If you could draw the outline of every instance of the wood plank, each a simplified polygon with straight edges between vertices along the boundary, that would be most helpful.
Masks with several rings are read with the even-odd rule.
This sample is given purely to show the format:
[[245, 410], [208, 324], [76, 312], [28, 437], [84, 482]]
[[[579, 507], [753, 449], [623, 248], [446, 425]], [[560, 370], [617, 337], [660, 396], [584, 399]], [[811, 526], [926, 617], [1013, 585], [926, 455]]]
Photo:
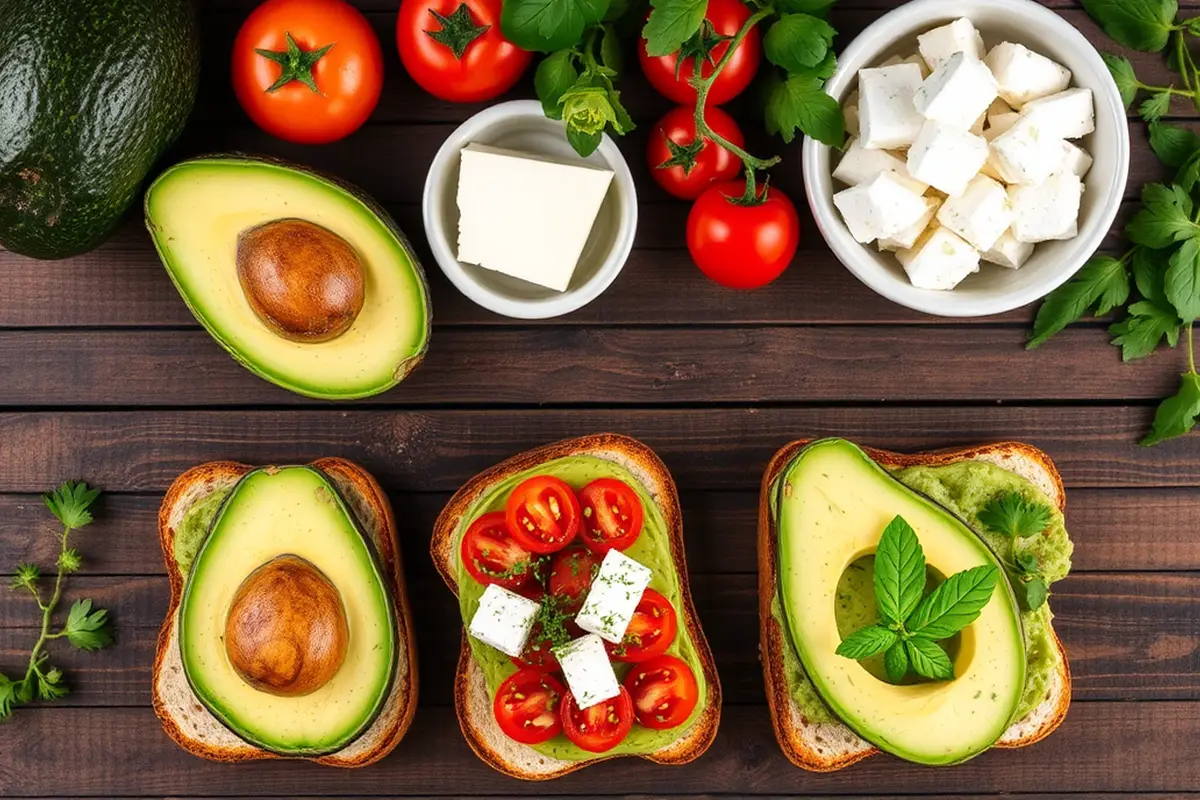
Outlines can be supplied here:
[[726, 706], [716, 742], [707, 754], [689, 766], [672, 768], [629, 759], [603, 764], [547, 784], [521, 783], [499, 775], [471, 755], [451, 709], [421, 708], [410, 731], [395, 753], [375, 767], [349, 773], [308, 764], [263, 761], [232, 768], [203, 762], [175, 747], [161, 731], [151, 709], [27, 709], [18, 723], [5, 729], [5, 747], [0, 753], [0, 785], [9, 796], [65, 794], [108, 797], [137, 794], [244, 796], [249, 786], [263, 795], [291, 795], [297, 791], [326, 794], [393, 794], [398, 791], [419, 794], [591, 794], [597, 786], [614, 793], [676, 793], [791, 794], [799, 788], [819, 794], [1037, 792], [1052, 786], [1056, 792], [1182, 792], [1200, 790], [1200, 761], [1186, 744], [1200, 737], [1200, 706], [1192, 702], [1076, 703], [1062, 728], [1042, 743], [1017, 751], [993, 751], [952, 770], [931, 770], [879, 757], [839, 773], [809, 775], [787, 765], [773, 738], [766, 706]]

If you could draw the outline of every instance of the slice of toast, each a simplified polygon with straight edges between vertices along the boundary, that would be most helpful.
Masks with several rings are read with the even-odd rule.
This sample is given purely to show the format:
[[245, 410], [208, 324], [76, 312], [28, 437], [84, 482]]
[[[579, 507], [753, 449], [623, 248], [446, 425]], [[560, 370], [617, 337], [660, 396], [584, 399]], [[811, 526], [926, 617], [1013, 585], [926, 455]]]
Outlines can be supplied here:
[[[758, 541], [759, 565], [760, 652], [774, 731], [785, 756], [797, 766], [813, 772], [829, 772], [841, 769], [881, 752], [841, 722], [810, 722], [788, 692], [782, 648], [791, 646], [779, 622], [772, 616], [771, 605], [778, 585], [776, 539], [770, 517], [771, 486], [779, 474], [812, 439], [792, 442], [774, 455], [764, 475], [760, 497]], [[1023, 443], [1007, 442], [996, 444], [907, 455], [865, 447], [861, 448], [882, 467], [939, 466], [970, 460], [987, 461], [1029, 480], [1062, 510], [1065, 506], [1065, 493], [1061, 478], [1047, 454]], [[1003, 748], [1014, 748], [1032, 744], [1050, 735], [1065, 719], [1071, 696], [1071, 676], [1065, 651], [1055, 633], [1053, 637], [1061, 653], [1061, 670], [1052, 679], [1045, 699], [1029, 714], [1012, 724], [995, 746]]]
[[[635, 475], [662, 512], [681, 589], [680, 621], [696, 646], [708, 687], [708, 703], [696, 722], [673, 743], [642, 757], [661, 764], [684, 764], [703, 754], [715, 738], [720, 718], [721, 690], [714, 660], [691, 600], [684, 550], [682, 520], [676, 487], [664, 464], [647, 446], [633, 439], [615, 434], [598, 434], [545, 446], [510, 458], [473, 478], [454, 495], [436, 521], [430, 549], [436, 567], [451, 590], [458, 594], [456, 533], [467, 510], [498, 483], [513, 475], [558, 458], [585, 455], [612, 461]], [[617, 756], [600, 755], [581, 761], [560, 760], [547, 756], [504, 735], [495, 719], [492, 702], [482, 671], [474, 660], [464, 631], [455, 682], [455, 700], [460, 726], [469, 744], [480, 758], [500, 772], [525, 780], [549, 780]]]
[[[185, 580], [174, 557], [175, 532], [189, 508], [218, 491], [232, 488], [253, 467], [235, 462], [212, 462], [192, 468], [175, 480], [159, 508], [158, 533], [171, 586], [171, 602], [158, 639], [152, 684], [153, 706], [168, 735], [187, 752], [211, 760], [225, 762], [288, 758], [247, 743], [226, 727], [197, 700], [184, 673], [178, 637], [178, 612]], [[387, 497], [372, 476], [353, 462], [329, 457], [311, 463], [331, 481], [372, 543], [395, 608], [397, 632], [397, 663], [391, 691], [378, 717], [360, 737], [337, 752], [309, 759], [329, 766], [358, 767], [374, 763], [388, 754], [401, 741], [411, 722], [417, 706], [417, 665], [411, 613], [407, 599], [394, 517]]]

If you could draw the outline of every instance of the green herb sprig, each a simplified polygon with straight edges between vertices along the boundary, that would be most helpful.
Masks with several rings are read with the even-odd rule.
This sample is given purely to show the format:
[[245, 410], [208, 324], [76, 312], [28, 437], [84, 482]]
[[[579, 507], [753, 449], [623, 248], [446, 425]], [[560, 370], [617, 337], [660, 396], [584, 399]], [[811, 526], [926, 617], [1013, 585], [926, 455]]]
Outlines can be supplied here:
[[1052, 520], [1052, 510], [1043, 504], [1027, 500], [1016, 492], [1008, 492], [995, 497], [985, 505], [978, 515], [979, 523], [992, 532], [1009, 537], [1013, 540], [1011, 560], [1005, 561], [1005, 565], [1014, 578], [1013, 584], [1023, 607], [1030, 611], [1037, 611], [1049, 597], [1049, 584], [1042, 570], [1039, 558], [1025, 548], [1024, 541], [1043, 534]]
[[884, 531], [875, 555], [874, 584], [877, 609], [881, 622], [856, 631], [845, 638], [835, 651], [839, 655], [856, 661], [882, 654], [889, 682], [900, 683], [913, 670], [921, 679], [948, 680], [955, 676], [948, 653], [937, 643], [952, 637], [976, 619], [992, 597], [999, 575], [997, 567], [986, 565], [972, 568], [949, 577], [928, 594], [923, 595], [927, 579], [925, 556], [915, 532], [902, 516], [896, 516]]
[[57, 572], [49, 599], [44, 601], [41, 570], [31, 562], [18, 566], [10, 585], [13, 590], [30, 593], [41, 612], [40, 631], [31, 651], [24, 676], [16, 681], [0, 672], [0, 721], [11, 717], [15, 707], [35, 700], [50, 701], [61, 698], [69, 692], [61, 670], [48, 664], [49, 654], [44, 649], [50, 641], [63, 638], [79, 649], [91, 651], [106, 647], [114, 641], [111, 623], [107, 611], [94, 607], [90, 599], [75, 600], [62, 627], [54, 630], [53, 617], [62, 596], [65, 575], [81, 570], [83, 560], [77, 549], [68, 546], [69, 534], [92, 523], [93, 518], [89, 509], [101, 492], [82, 482], [70, 481], [43, 497], [45, 504], [64, 527], [58, 535], [60, 547], [56, 564]]

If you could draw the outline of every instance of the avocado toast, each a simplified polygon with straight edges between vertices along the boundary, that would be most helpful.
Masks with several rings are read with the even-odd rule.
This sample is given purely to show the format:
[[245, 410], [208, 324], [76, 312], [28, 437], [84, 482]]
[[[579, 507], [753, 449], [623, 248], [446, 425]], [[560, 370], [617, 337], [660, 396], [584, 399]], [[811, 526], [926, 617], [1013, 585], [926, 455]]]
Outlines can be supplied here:
[[[684, 764], [700, 756], [714, 740], [720, 719], [721, 691], [714, 661], [691, 602], [683, 543], [682, 521], [675, 486], [664, 465], [650, 449], [632, 438], [601, 434], [553, 444], [513, 457], [484, 472], [463, 486], [438, 517], [431, 544], [431, 557], [449, 587], [459, 598], [465, 629], [455, 682], [456, 707], [463, 733], [479, 757], [499, 771], [526, 780], [549, 780], [612, 757], [630, 755], [665, 764]], [[638, 723], [630, 725], [629, 692], [622, 686], [619, 697], [591, 707], [609, 710], [608, 720], [625, 726], [605, 741], [584, 741], [581, 747], [555, 721], [576, 704], [570, 697], [583, 691], [581, 681], [572, 678], [571, 662], [580, 657], [576, 645], [600, 645], [595, 634], [579, 635], [612, 622], [611, 613], [587, 623], [588, 609], [604, 583], [609, 561], [623, 558], [648, 568], [651, 575], [625, 636], [609, 637], [603, 643], [614, 664], [600, 658], [599, 668], [611, 681], [615, 672], [633, 693], [632, 708]], [[495, 553], [471, 545], [490, 517], [502, 524], [493, 530], [493, 551], [510, 551], [502, 519], [495, 515], [534, 480], [547, 479], [568, 487], [559, 498], [567, 504], [575, 491], [582, 497], [585, 522], [577, 539], [548, 558], [513, 560], [503, 572], [486, 563]], [[478, 577], [491, 577], [541, 601], [536, 630], [525, 629], [526, 646], [512, 658], [472, 634], [481, 634], [478, 609], [501, 587], [481, 584]], [[592, 486], [626, 486], [620, 508], [642, 507], [632, 542], [612, 539], [602, 561], [592, 549], [588, 523], [606, 512], [592, 513], [587, 497]], [[541, 718], [524, 721], [543, 725], [540, 735], [527, 737], [506, 718], [507, 727], [498, 720], [506, 686], [523, 675], [537, 679], [536, 691], [550, 694]], [[638, 681], [650, 674], [675, 678], [659, 696], [670, 709], [655, 720], [642, 714]], [[576, 592], [565, 613], [555, 613], [557, 597]], [[549, 629], [559, 630], [562, 641], [553, 641]], [[578, 729], [587, 728], [585, 708]], [[690, 691], [680, 690], [690, 676]]]
[[[1015, 546], [1035, 558], [1046, 584], [1062, 578], [1069, 568], [1071, 545], [1063, 525], [1064, 490], [1058, 473], [1045, 453], [1017, 442], [909, 456], [856, 446], [842, 440], [796, 441], [776, 453], [763, 478], [759, 517], [759, 590], [762, 661], [774, 728], [784, 753], [794, 764], [815, 772], [841, 769], [885, 749], [906, 759], [931, 764], [956, 764], [991, 746], [1012, 748], [1034, 743], [1050, 734], [1064, 720], [1070, 700], [1071, 677], [1066, 655], [1051, 625], [1052, 615], [1044, 599], [1028, 594], [1029, 575], [1014, 574]], [[859, 596], [871, 597], [870, 573], [860, 570], [888, 520], [902, 515], [913, 524], [940, 580], [965, 567], [995, 564], [1001, 579], [979, 619], [943, 645], [954, 663], [953, 679], [935, 683], [893, 686], [869, 658], [858, 662], [832, 653], [858, 624], [877, 621], [876, 609]], [[807, 618], [789, 612], [788, 604], [799, 606], [796, 581], [805, 571], [787, 568], [780, 542], [804, 533], [785, 520], [816, 519], [820, 539], [837, 541], [843, 534], [859, 539], [828, 553], [827, 586]], [[979, 517], [990, 504], [1008, 495], [1045, 509], [1045, 530], [1020, 542], [988, 529]], [[947, 741], [937, 755], [907, 745], [927, 745], [941, 731]], [[1002, 667], [980, 666], [984, 646]], [[801, 653], [796, 641], [807, 647], [820, 640], [815, 652]]]
[[254, 468], [233, 462], [213, 462], [190, 469], [173, 482], [159, 510], [159, 538], [172, 589], [170, 606], [159, 637], [153, 676], [153, 705], [168, 735], [188, 752], [217, 762], [300, 757], [331, 766], [358, 767], [380, 760], [401, 741], [411, 721], [417, 704], [416, 654], [394, 518], [385, 493], [367, 472], [349, 461], [328, 457], [304, 466]]

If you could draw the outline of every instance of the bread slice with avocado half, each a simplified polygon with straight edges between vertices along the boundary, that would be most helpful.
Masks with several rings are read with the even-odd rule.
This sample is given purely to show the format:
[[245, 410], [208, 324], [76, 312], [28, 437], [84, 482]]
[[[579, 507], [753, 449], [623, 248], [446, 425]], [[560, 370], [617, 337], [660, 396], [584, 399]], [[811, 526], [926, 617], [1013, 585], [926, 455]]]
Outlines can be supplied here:
[[455, 494], [436, 521], [430, 551], [439, 572], [460, 601], [466, 627], [482, 587], [466, 572], [460, 552], [465, 531], [482, 513], [502, 508], [511, 489], [529, 477], [548, 474], [564, 480], [576, 491], [596, 477], [616, 477], [634, 489], [643, 503], [645, 519], [643, 531], [625, 553], [653, 568], [650, 587], [667, 597], [677, 614], [678, 632], [668, 652], [690, 664], [700, 693], [695, 708], [682, 724], [666, 731], [653, 731], [636, 724], [621, 745], [606, 753], [590, 754], [574, 746], [561, 734], [543, 745], [517, 743], [503, 732], [493, 710], [493, 698], [500, 680], [517, 669], [506, 656], [464, 634], [455, 680], [455, 703], [462, 731], [472, 749], [490, 766], [511, 776], [527, 780], [549, 780], [610, 758], [632, 755], [663, 764], [684, 764], [706, 752], [716, 735], [721, 710], [721, 690], [715, 664], [692, 603], [685, 559], [682, 520], [676, 488], [664, 464], [647, 446], [631, 438], [612, 434], [598, 434], [545, 446], [508, 459], [475, 477]]
[[[781, 506], [785, 495], [815, 520], [822, 536], [836, 539], [864, 517], [874, 524], [893, 514], [923, 514], [921, 505], [944, 509], [965, 538], [974, 535], [984, 560], [1002, 566], [976, 515], [982, 504], [1009, 490], [1048, 509], [1052, 523], [1022, 546], [1038, 550], [1047, 582], [1063, 578], [1069, 568], [1070, 544], [1061, 520], [1066, 496], [1061, 479], [1048, 455], [1030, 446], [1013, 442], [909, 455], [856, 446], [842, 440], [794, 441], [775, 454], [764, 475], [760, 499], [758, 540], [759, 562], [760, 649], [773, 727], [783, 752], [796, 765], [817, 773], [839, 770], [881, 752], [832, 709], [814, 683], [791, 635], [781, 595]], [[1017, 636], [1027, 648], [1020, 666], [1023, 682], [1014, 715], [1002, 717], [985, 741], [998, 748], [1017, 748], [1037, 742], [1055, 730], [1064, 720], [1071, 698], [1071, 676], [1066, 653], [1050, 623], [1052, 616], [1044, 604], [1037, 613], [1020, 606]], [[819, 463], [818, 471], [792, 472], [800, 456], [829, 445], [852, 451], [890, 475], [884, 477], [912, 491], [913, 504], [874, 508], [864, 515], [855, 508], [873, 502], [849, 487], [847, 496], [829, 497], [833, 487], [848, 483], [836, 464]], [[888, 697], [891, 690], [907, 692], [897, 706], [896, 717], [938, 706], [936, 694], [967, 674], [977, 674], [971, 653], [981, 646], [980, 635], [972, 629], [961, 634], [974, 637], [955, 660], [956, 681], [896, 688], [859, 668], [857, 663], [831, 653], [851, 630], [843, 630], [826, 631], [819, 644], [852, 677], [863, 678], [863, 697]], [[845, 568], [836, 596], [822, 593], [816, 604], [829, 600], [829, 611], [818, 614], [833, 626], [835, 603], [847, 604], [844, 581], [859, 557], [874, 550], [858, 542], [847, 560], [829, 562], [838, 570]], [[1001, 566], [999, 584], [988, 606], [1015, 603], [1014, 578]], [[966, 713], [953, 713], [948, 719], [948, 736], [968, 738]], [[971, 686], [967, 703], [998, 698], [983, 685]], [[794, 486], [783, 477], [798, 480], [810, 475], [809, 487]], [[925, 527], [915, 523], [925, 549], [929, 549]], [[942, 761], [931, 759], [922, 763], [958, 763], [952, 755]], [[823, 682], [827, 692], [837, 679]], [[854, 716], [863, 731], [863, 716]]]
[[235, 462], [211, 462], [186, 471], [170, 486], [159, 511], [158, 532], [171, 587], [171, 602], [158, 639], [152, 684], [153, 706], [168, 735], [187, 752], [210, 760], [227, 762], [296, 757], [338, 767], [362, 767], [385, 757], [404, 737], [417, 706], [417, 661], [394, 516], [384, 491], [364, 469], [344, 459], [326, 458], [304, 466], [255, 468]]

